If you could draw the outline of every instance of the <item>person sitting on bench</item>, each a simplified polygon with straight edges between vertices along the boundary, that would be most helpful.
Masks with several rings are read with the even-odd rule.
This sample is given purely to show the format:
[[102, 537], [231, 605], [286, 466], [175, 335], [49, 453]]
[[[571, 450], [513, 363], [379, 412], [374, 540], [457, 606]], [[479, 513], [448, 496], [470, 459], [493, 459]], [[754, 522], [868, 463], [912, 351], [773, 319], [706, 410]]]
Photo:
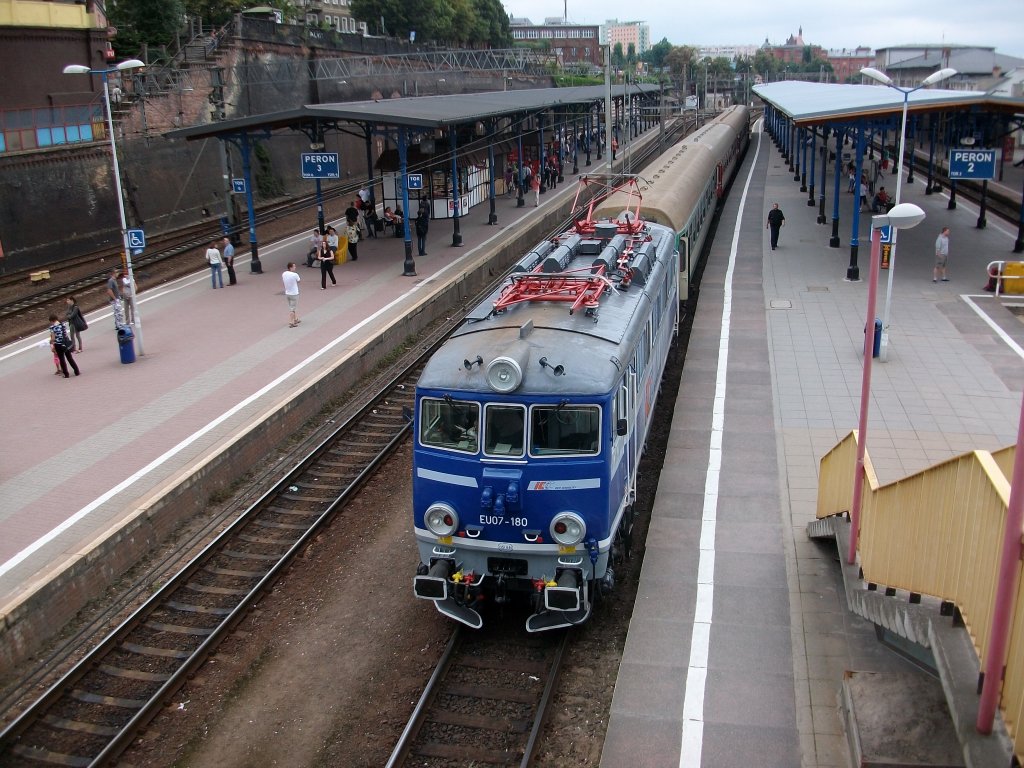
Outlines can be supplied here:
[[384, 227], [392, 226], [394, 236], [399, 237], [403, 236], [403, 222], [404, 218], [401, 209], [397, 209], [394, 211], [389, 207], [385, 207], [383, 217], [385, 222]]
[[885, 189], [882, 185], [878, 190], [873, 199], [871, 209], [872, 213], [880, 213], [887, 212], [892, 206], [892, 201]]

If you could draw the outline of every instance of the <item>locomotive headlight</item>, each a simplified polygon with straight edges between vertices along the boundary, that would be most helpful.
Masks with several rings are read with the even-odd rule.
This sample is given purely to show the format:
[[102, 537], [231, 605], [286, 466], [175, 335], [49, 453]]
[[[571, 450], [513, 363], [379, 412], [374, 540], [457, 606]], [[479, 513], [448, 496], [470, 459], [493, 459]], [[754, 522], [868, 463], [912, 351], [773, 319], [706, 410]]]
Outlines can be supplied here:
[[450, 536], [458, 529], [459, 519], [457, 512], [452, 507], [447, 504], [441, 503], [435, 503], [429, 507], [424, 517], [425, 524], [430, 531], [438, 536]]
[[498, 357], [488, 365], [486, 374], [487, 382], [492, 389], [500, 393], [508, 393], [514, 391], [520, 386], [523, 376], [522, 369], [516, 360], [506, 357]]
[[551, 537], [560, 545], [569, 546], [577, 544], [584, 539], [586, 532], [586, 525], [582, 518], [574, 512], [564, 512], [554, 516], [550, 526]]

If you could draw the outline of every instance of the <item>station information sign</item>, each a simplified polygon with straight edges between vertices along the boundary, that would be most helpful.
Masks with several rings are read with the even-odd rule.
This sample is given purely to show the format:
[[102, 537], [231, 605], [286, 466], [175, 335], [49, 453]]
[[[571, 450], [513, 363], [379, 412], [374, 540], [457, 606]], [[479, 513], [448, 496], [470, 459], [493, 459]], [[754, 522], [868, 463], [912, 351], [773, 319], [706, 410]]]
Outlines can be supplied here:
[[301, 177], [305, 179], [329, 178], [336, 179], [340, 177], [339, 153], [301, 153]]
[[997, 151], [993, 149], [950, 149], [949, 154], [949, 179], [954, 180], [966, 179], [981, 180], [993, 180], [996, 176]]

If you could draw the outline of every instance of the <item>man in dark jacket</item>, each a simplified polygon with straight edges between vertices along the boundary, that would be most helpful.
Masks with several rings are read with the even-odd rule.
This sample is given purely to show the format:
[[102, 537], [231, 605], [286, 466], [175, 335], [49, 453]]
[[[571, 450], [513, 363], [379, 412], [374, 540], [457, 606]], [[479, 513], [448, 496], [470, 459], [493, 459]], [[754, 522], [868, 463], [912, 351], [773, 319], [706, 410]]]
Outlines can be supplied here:
[[415, 222], [415, 230], [417, 238], [418, 257], [427, 255], [425, 248], [426, 239], [430, 220], [430, 208], [427, 199], [421, 199]]
[[767, 218], [766, 229], [770, 229], [770, 241], [772, 250], [775, 250], [778, 244], [779, 233], [781, 228], [785, 223], [785, 218], [779, 207], [778, 203], [774, 203], [772, 209], [769, 213]]

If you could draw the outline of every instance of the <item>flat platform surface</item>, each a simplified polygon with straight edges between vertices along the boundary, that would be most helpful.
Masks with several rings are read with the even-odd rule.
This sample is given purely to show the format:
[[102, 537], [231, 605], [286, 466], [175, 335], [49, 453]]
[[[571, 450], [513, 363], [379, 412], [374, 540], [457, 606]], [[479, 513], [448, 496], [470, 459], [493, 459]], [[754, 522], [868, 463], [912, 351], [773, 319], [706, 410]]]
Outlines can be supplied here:
[[[816, 224], [820, 188], [810, 198], [768, 137], [756, 134], [724, 210], [705, 272], [650, 529], [637, 601], [619, 672], [601, 764], [604, 768], [846, 767], [849, 759], [837, 702], [845, 670], [914, 675], [923, 674], [878, 644], [871, 624], [848, 612], [835, 546], [809, 541], [805, 527], [815, 516], [819, 459], [858, 424], [870, 249], [870, 213], [860, 213], [858, 259], [862, 282], [846, 282], [855, 198], [840, 187], [839, 248], [829, 247], [833, 215], [834, 165], [829, 165], [825, 192], [827, 225]], [[970, 449], [993, 449], [1015, 443], [1024, 379], [1024, 326], [1002, 303], [983, 291], [989, 260], [1011, 259], [1016, 230], [989, 217], [987, 229], [977, 230], [978, 208], [960, 199], [956, 211], [947, 210], [948, 192], [925, 196], [923, 175], [903, 185], [901, 201], [919, 204], [928, 215], [919, 227], [899, 233], [892, 295], [888, 362], [874, 361], [867, 447], [883, 484]], [[951, 226], [948, 282], [932, 282], [935, 238], [943, 225]], [[766, 215], [775, 201], [786, 216], [777, 251], [770, 248]], [[877, 316], [883, 313], [888, 273], [881, 272]], [[1006, 187], [1020, 190], [1020, 169], [1008, 169]], [[894, 192], [895, 176], [881, 181]]]

